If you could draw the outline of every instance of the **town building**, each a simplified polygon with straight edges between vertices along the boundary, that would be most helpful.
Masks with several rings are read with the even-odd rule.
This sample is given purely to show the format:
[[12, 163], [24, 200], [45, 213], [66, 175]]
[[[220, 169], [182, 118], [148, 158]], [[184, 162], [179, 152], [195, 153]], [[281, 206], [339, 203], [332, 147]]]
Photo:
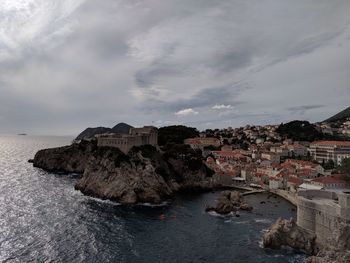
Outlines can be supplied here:
[[198, 137], [194, 138], [189, 138], [184, 140], [184, 144], [191, 145], [189, 146], [193, 149], [199, 149], [203, 151], [205, 147], [213, 146], [214, 147], [220, 147], [221, 143], [219, 139], [212, 137]]
[[309, 148], [311, 156], [313, 157], [313, 159], [321, 163], [322, 162], [327, 162], [331, 160], [336, 164], [339, 166], [344, 158], [349, 158], [350, 156], [350, 141], [317, 141], [310, 144], [310, 148]]
[[148, 145], [157, 146], [158, 142], [158, 132], [156, 127], [150, 126], [145, 126], [141, 128], [132, 128], [129, 130], [129, 134], [105, 134], [97, 135], [97, 145], [100, 147], [105, 146], [119, 148], [123, 153], [127, 154], [131, 148], [144, 145]]
[[311, 184], [319, 186], [323, 188], [324, 189], [345, 189], [349, 188], [349, 183], [344, 179], [344, 175], [340, 174], [336, 174], [338, 175], [333, 175], [325, 177], [321, 177], [311, 180]]
[[280, 161], [280, 155], [272, 152], [262, 152], [261, 155], [261, 159], [266, 160], [268, 160], [272, 162], [273, 163], [279, 163]]

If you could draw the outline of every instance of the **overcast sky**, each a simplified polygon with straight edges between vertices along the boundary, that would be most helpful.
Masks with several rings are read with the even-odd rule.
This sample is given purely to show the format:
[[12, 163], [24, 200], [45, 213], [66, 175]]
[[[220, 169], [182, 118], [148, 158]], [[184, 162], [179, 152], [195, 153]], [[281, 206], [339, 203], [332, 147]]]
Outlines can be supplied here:
[[207, 128], [274, 123], [296, 119], [320, 121], [350, 105], [350, 0], [292, 0], [288, 1], [272, 0], [118, 0], [0, 0], [0, 132], [6, 133], [61, 134], [75, 134], [87, 127], [102, 126], [110, 127], [121, 121], [137, 126], [147, 124], [159, 126], [174, 124], [185, 124], [203, 129]]

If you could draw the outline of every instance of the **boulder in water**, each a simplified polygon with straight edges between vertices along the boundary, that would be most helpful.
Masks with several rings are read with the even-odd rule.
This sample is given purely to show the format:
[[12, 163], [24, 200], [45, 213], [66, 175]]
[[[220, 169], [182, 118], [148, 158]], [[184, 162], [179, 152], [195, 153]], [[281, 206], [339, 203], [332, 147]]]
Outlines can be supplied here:
[[225, 191], [220, 194], [220, 195], [217, 200], [216, 206], [214, 207], [207, 207], [206, 210], [207, 212], [214, 211], [217, 213], [226, 215], [232, 213], [236, 214], [237, 211], [240, 210], [250, 211], [254, 208], [248, 204], [244, 202], [243, 198], [240, 192], [236, 191]]
[[269, 248], [275, 249], [279, 249], [283, 246], [288, 246], [292, 248], [300, 250], [308, 254], [315, 254], [316, 245], [315, 244], [316, 236], [307, 232], [303, 229], [299, 227], [293, 219], [288, 220], [279, 218], [269, 229], [263, 236], [262, 240], [264, 247]]

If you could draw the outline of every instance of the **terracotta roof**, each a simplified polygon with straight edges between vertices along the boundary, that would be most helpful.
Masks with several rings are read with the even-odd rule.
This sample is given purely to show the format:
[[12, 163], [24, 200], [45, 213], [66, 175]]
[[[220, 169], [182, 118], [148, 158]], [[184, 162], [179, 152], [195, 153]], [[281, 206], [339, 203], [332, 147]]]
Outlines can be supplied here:
[[334, 145], [339, 146], [350, 146], [350, 141], [314, 141], [316, 142], [312, 142], [311, 145], [319, 145], [330, 146]]
[[292, 145], [287, 145], [286, 147], [289, 149], [305, 149], [306, 151], [306, 147], [302, 145], [298, 144], [294, 144]]
[[241, 158], [246, 157], [241, 154], [233, 151], [213, 151], [213, 153], [219, 155], [221, 157], [228, 157]]
[[295, 177], [291, 177], [288, 179], [288, 183], [289, 183], [297, 185], [301, 185], [303, 182], [303, 180], [299, 178]]
[[336, 175], [335, 175], [324, 177], [320, 177], [312, 180], [312, 182], [320, 183], [325, 184], [342, 183], [346, 183], [346, 181], [344, 179], [344, 175], [340, 174]]
[[294, 165], [296, 164], [300, 165], [305, 166], [315, 167], [319, 165], [320, 164], [316, 164], [312, 162], [300, 160], [292, 159], [288, 159], [284, 162], [287, 163]]

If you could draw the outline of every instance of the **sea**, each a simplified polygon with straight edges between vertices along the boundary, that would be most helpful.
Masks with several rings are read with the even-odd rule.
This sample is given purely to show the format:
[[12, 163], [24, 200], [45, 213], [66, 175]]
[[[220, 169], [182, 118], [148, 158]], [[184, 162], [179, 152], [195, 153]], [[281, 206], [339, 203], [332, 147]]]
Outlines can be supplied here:
[[244, 199], [254, 207], [253, 213], [241, 212], [239, 217], [224, 217], [213, 214], [209, 214], [204, 211], [206, 206], [214, 203], [218, 193], [213, 192], [200, 194], [196, 193], [179, 194], [173, 199], [161, 206], [153, 206], [146, 204], [125, 207], [110, 201], [105, 201], [85, 196], [73, 188], [78, 179], [78, 175], [49, 173], [34, 167], [27, 160], [33, 158], [37, 150], [70, 144], [71, 137], [0, 135], [0, 262], [89, 262], [93, 263], [102, 262], [211, 262], [231, 262], [235, 263], [244, 262], [274, 263], [303, 262], [305, 256], [287, 248], [280, 250], [264, 249], [261, 245], [261, 235], [279, 217], [288, 218], [297, 216], [294, 207], [283, 199], [262, 194], [248, 196]]

